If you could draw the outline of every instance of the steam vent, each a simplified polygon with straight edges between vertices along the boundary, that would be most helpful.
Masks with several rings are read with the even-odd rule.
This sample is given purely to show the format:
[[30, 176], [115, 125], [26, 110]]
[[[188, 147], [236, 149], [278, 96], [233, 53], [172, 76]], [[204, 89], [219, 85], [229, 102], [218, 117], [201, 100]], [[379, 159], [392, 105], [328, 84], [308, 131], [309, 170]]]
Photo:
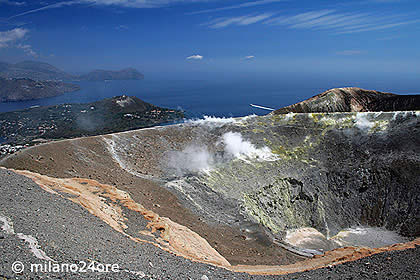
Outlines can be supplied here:
[[[210, 268], [245, 273], [242, 280], [254, 274], [271, 275], [299, 272], [352, 261], [378, 253], [413, 248], [420, 244], [420, 130], [419, 96], [409, 97], [351, 88], [328, 91], [303, 102], [275, 111], [267, 116], [251, 116], [240, 118], [207, 118], [174, 125], [137, 130], [105, 135], [50, 142], [25, 149], [3, 159], [0, 164], [7, 169], [31, 179], [52, 199], [60, 199], [81, 209], [105, 225], [101, 228], [125, 237], [124, 241], [155, 248], [162, 254], [174, 255], [184, 260], [208, 264]], [[83, 234], [84, 228], [66, 228], [72, 235]], [[61, 250], [59, 246], [49, 251], [52, 255]], [[52, 246], [45, 236], [47, 246]], [[225, 279], [233, 279], [233, 274]]]

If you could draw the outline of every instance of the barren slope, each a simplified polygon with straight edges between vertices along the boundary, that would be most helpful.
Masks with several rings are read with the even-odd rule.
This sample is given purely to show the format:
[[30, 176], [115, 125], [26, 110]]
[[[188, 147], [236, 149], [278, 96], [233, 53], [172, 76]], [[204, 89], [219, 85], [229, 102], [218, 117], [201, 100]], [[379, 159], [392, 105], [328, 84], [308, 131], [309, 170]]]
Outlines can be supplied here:
[[[3, 160], [1, 164], [8, 168], [27, 170], [51, 177], [55, 183], [65, 178], [79, 178], [90, 179], [126, 192], [135, 203], [190, 230], [208, 242], [210, 251], [214, 249], [230, 265], [242, 264], [248, 266], [229, 269], [261, 273], [282, 273], [326, 265], [339, 259], [349, 260], [382, 251], [367, 249], [361, 253], [359, 249], [338, 250], [325, 255], [321, 262], [297, 264], [298, 270], [288, 267], [249, 267], [249, 265], [282, 265], [289, 264], [304, 259], [283, 248], [305, 255], [309, 255], [356, 242], [348, 228], [361, 226], [382, 227], [412, 238], [419, 236], [419, 190], [420, 181], [419, 112], [400, 113], [357, 113], [273, 115], [238, 119], [210, 119], [172, 126], [55, 142], [41, 145], [20, 152]], [[289, 234], [309, 227], [315, 235], [303, 235], [310, 240], [309, 245], [286, 239]], [[121, 219], [127, 219], [125, 233], [130, 235], [142, 228], [127, 214]], [[395, 243], [395, 239], [379, 242], [372, 241], [372, 247]], [[165, 226], [161, 227], [161, 239], [165, 236]], [[214, 263], [207, 257], [199, 261]], [[370, 239], [369, 230], [363, 239]]]

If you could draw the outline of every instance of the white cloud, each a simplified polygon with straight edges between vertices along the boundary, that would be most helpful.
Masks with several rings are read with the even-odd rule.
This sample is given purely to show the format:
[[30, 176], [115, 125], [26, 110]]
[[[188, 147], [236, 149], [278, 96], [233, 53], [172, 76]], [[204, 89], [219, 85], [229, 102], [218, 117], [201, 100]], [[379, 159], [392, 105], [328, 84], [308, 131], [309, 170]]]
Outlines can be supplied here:
[[28, 30], [23, 28], [17, 28], [7, 31], [0, 32], [0, 48], [3, 48], [8, 47], [12, 45], [18, 41], [24, 38], [25, 36], [28, 32]]
[[202, 60], [203, 58], [203, 56], [196, 54], [198, 55], [193, 55], [186, 58], [188, 60]]
[[397, 3], [402, 1], [400, 0], [370, 0], [366, 2], [382, 3]]
[[84, 2], [93, 3], [97, 5], [110, 5], [126, 7], [135, 8], [153, 8], [165, 6], [178, 2], [185, 2], [182, 0], [84, 0], [86, 1]]
[[188, 13], [188, 15], [200, 14], [214, 12], [228, 10], [243, 8], [256, 6], [268, 4], [276, 2], [280, 2], [289, 1], [287, 0], [261, 0], [259, 1], [255, 1], [243, 3], [241, 4], [224, 7], [217, 8], [204, 10]]
[[353, 12], [345, 13], [340, 13], [335, 10], [321, 10], [317, 11], [314, 11], [302, 13], [290, 16], [282, 16], [265, 21], [266, 24], [273, 25], [280, 25], [285, 26], [290, 29], [301, 29], [324, 30], [329, 30], [334, 32], [334, 34], [346, 34], [388, 29], [411, 24], [419, 23], [420, 19], [412, 19], [408, 18], [408, 15], [400, 14], [380, 15], [373, 13], [357, 13]]
[[18, 42], [24, 40], [26, 35], [29, 31], [29, 30], [22, 28], [16, 28], [8, 31], [0, 32], [0, 48], [15, 47], [19, 49], [22, 49], [27, 55], [35, 57], [38, 57], [38, 54], [32, 49], [31, 45], [27, 44], [20, 43]]
[[33, 50], [31, 45], [27, 44], [20, 44], [16, 46], [18, 47], [17, 48], [21, 49], [28, 55], [34, 57], [38, 57], [38, 54]]
[[0, 0], [0, 5], [3, 4], [18, 6], [26, 5], [26, 2], [22, 2], [24, 1], [20, 2], [7, 0]]
[[66, 1], [53, 4], [49, 5], [36, 9], [31, 10], [18, 14], [15, 15], [9, 18], [10, 19], [18, 17], [25, 15], [34, 13], [46, 10], [64, 7], [65, 6], [71, 6], [77, 4], [85, 4], [88, 2], [92, 3], [92, 1], [86, 0], [75, 0], [73, 1]]
[[122, 30], [120, 31], [127, 30], [130, 28], [128, 26], [124, 25], [118, 25], [120, 26], [116, 26], [115, 29], [118, 30]]
[[247, 25], [254, 24], [270, 18], [273, 14], [269, 13], [264, 13], [266, 14], [254, 15], [250, 15], [235, 17], [226, 17], [218, 18], [207, 23], [201, 24], [204, 25], [208, 26], [211, 28], [221, 28], [226, 27], [232, 25], [238, 25], [242, 26]]
[[363, 51], [357, 50], [343, 50], [345, 51], [339, 51], [335, 53], [338, 55], [340, 55], [349, 56], [363, 54]]
[[[78, 5], [87, 5], [110, 6], [116, 6], [130, 8], [156, 8], [174, 5], [177, 4], [195, 3], [204, 2], [202, 3], [211, 2], [217, 2], [217, 0], [70, 0], [52, 4], [39, 8], [31, 10], [10, 17], [13, 18], [29, 14], [51, 9], [59, 8], [67, 6]], [[277, 2], [288, 1], [290, 0], [259, 0], [257, 1], [251, 1], [236, 5], [225, 7], [200, 11], [191, 13], [189, 14], [195, 14], [206, 13], [216, 11], [227, 10], [241, 8], [250, 7], [272, 3]], [[25, 3], [23, 2], [18, 2], [7, 0], [0, 0], [0, 2], [9, 3]]]
[[283, 16], [271, 19], [271, 20], [266, 21], [266, 23], [275, 25], [292, 24], [298, 23], [301, 22], [306, 22], [313, 19], [319, 18], [326, 15], [334, 12], [334, 10], [321, 10], [319, 11], [315, 11], [302, 13], [292, 16]]
[[371, 31], [388, 29], [397, 27], [402, 26], [420, 23], [420, 19], [418, 20], [411, 20], [393, 23], [383, 24], [374, 24], [366, 25], [360, 28], [355, 28], [335, 33], [337, 34], [347, 34], [363, 32]]
[[267, 14], [263, 14], [255, 16], [249, 16], [244, 18], [236, 24], [241, 25], [248, 25], [256, 23], [266, 19], [272, 16], [272, 14], [266, 13]]
[[[168, 6], [181, 3], [190, 3], [203, 2], [216, 1], [214, 0], [70, 0], [56, 3], [39, 8], [31, 10], [13, 16], [9, 18], [19, 17], [25, 15], [42, 11], [46, 10], [59, 8], [67, 6], [78, 5], [86, 5], [111, 6], [116, 6], [130, 8], [156, 8]], [[6, 0], [0, 0], [1, 2]]]

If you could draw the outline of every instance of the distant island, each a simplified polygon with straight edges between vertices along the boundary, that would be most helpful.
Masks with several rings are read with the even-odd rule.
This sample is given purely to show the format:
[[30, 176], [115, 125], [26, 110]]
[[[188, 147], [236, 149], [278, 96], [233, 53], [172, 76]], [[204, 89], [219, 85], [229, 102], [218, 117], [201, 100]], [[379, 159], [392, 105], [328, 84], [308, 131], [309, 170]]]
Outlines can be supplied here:
[[69, 81], [74, 79], [73, 75], [71, 75], [47, 63], [42, 62], [30, 61], [24, 61], [19, 63], [13, 64], [2, 62], [0, 62], [0, 77], [7, 78], [25, 78], [39, 81], [40, 80], [65, 80]]
[[136, 69], [132, 68], [127, 68], [119, 71], [99, 70], [95, 70], [87, 74], [79, 76], [79, 80], [94, 81], [115, 80], [140, 80], [144, 79], [144, 75], [137, 71]]
[[25, 61], [15, 64], [0, 62], [0, 102], [22, 101], [56, 96], [65, 93], [80, 90], [79, 86], [74, 84], [64, 83], [61, 81], [95, 81], [118, 80], [140, 80], [144, 79], [144, 75], [133, 68], [128, 68], [117, 71], [107, 70], [95, 70], [86, 74], [78, 75], [71, 75], [47, 63], [34, 61]]
[[61, 81], [36, 81], [31, 79], [25, 78], [0, 78], [0, 102], [10, 102], [30, 100], [56, 96], [64, 93], [76, 91], [80, 89], [78, 85], [60, 82]]
[[42, 80], [60, 80], [69, 81], [80, 80], [93, 81], [116, 80], [140, 80], [144, 79], [144, 75], [133, 68], [128, 68], [117, 71], [107, 70], [95, 70], [86, 74], [78, 75], [71, 75], [47, 63], [34, 61], [24, 61], [19, 63], [13, 64], [2, 62], [0, 62], [0, 77], [7, 78], [25, 78], [39, 81]]
[[345, 88], [339, 88], [331, 89], [301, 102], [276, 110], [273, 114], [302, 113], [342, 112], [354, 112], [399, 111], [420, 110], [420, 95], [400, 95], [371, 90], [367, 90], [355, 87], [349, 87]]
[[66, 104], [51, 106], [31, 108], [12, 112], [0, 113], [0, 138], [4, 139], [3, 143], [15, 145], [30, 145], [40, 141], [55, 139], [64, 139], [77, 137], [98, 135], [148, 127], [165, 123], [172, 122], [182, 119], [184, 116], [183, 112], [177, 110], [162, 108], [143, 101], [136, 97], [126, 96], [118, 96], [91, 103], [81, 104]]

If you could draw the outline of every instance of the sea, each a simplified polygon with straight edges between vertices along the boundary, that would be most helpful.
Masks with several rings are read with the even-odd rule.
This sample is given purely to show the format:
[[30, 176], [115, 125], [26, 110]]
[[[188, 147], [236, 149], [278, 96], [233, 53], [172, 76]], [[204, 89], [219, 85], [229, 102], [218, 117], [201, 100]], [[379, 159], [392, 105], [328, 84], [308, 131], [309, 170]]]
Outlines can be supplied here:
[[205, 115], [221, 117], [238, 117], [253, 114], [259, 115], [268, 113], [268, 111], [251, 107], [250, 104], [254, 104], [274, 108], [278, 108], [295, 103], [321, 92], [322, 88], [313, 87], [306, 88], [281, 85], [275, 81], [236, 81], [190, 80], [178, 80], [144, 79], [146, 80], [122, 81], [107, 81], [91, 82], [87, 81], [71, 82], [80, 85], [81, 90], [54, 97], [28, 101], [0, 103], [0, 112], [14, 111], [35, 106], [44, 106], [71, 103], [88, 103], [115, 96], [124, 95], [135, 96], [145, 101], [161, 107], [179, 109], [183, 110], [191, 117], [201, 117]]
[[28, 101], [0, 103], [0, 112], [5, 112], [19, 110], [36, 106], [45, 106], [72, 103], [87, 103], [121, 95], [135, 96], [145, 101], [161, 107], [185, 110], [187, 117], [198, 118], [205, 116], [228, 117], [238, 117], [252, 114], [261, 115], [269, 113], [269, 111], [249, 106], [253, 104], [276, 109], [304, 100], [331, 88], [346, 86], [341, 83], [314, 81], [288, 81], [284, 79], [232, 79], [218, 80], [210, 79], [193, 80], [183, 79], [175, 80], [155, 78], [144, 79], [146, 80], [122, 81], [105, 81], [93, 82], [89, 81], [71, 82], [80, 85], [81, 90], [54, 97]]

